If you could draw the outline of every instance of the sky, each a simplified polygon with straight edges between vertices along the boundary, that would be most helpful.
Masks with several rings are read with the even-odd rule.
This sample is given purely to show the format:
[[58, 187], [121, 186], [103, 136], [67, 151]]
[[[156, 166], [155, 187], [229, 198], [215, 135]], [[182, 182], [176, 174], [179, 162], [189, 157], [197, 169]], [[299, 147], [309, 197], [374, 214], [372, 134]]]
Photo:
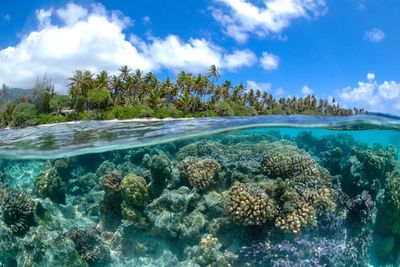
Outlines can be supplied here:
[[184, 0], [156, 0], [134, 1], [110, 0], [98, 1], [0, 0], [0, 84], [23, 88], [31, 88], [38, 77], [46, 76], [52, 80], [58, 92], [67, 92], [68, 79], [76, 69], [88, 69], [94, 72], [105, 70], [113, 74], [123, 65], [156, 73], [161, 78], [169, 77], [174, 78], [181, 70], [206, 74], [210, 65], [214, 64], [220, 68], [221, 81], [230, 80], [235, 84], [242, 82], [249, 88], [267, 91], [277, 97], [313, 94], [322, 98], [336, 98], [344, 107], [363, 107], [367, 110], [400, 114], [400, 1], [396, 0]]

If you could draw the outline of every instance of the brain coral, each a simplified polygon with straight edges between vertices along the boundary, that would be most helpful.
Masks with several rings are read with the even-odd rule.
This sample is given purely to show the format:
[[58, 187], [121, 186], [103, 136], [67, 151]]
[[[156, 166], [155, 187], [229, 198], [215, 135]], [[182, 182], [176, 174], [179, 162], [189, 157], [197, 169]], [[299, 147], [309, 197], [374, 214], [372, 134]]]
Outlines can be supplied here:
[[10, 228], [13, 233], [17, 235], [24, 235], [29, 229], [29, 228], [35, 224], [34, 214], [35, 202], [29, 198], [29, 196], [23, 192], [12, 189], [7, 189], [0, 194], [0, 208], [2, 219], [6, 225]]
[[125, 219], [132, 220], [136, 220], [140, 217], [138, 213], [138, 210], [143, 207], [149, 196], [146, 181], [144, 178], [133, 174], [129, 174], [123, 178], [121, 185], [121, 190], [123, 199], [122, 206], [122, 214]]
[[187, 177], [190, 185], [199, 189], [200, 190], [206, 190], [216, 182], [216, 177], [218, 172], [221, 168], [219, 163], [217, 161], [210, 159], [201, 159], [193, 157], [186, 157], [181, 163], [181, 173]]
[[268, 220], [273, 218], [277, 213], [274, 202], [263, 192], [255, 186], [251, 184], [246, 184], [237, 182], [229, 190], [226, 202], [226, 209], [231, 218], [236, 222], [240, 224], [247, 225], [260, 225], [264, 223]]

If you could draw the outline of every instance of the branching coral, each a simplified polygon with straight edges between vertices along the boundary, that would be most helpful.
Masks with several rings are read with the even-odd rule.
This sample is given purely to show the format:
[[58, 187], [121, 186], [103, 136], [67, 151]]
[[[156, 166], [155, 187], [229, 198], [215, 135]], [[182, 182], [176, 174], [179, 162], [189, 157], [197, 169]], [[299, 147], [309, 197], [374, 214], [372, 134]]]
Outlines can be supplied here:
[[263, 192], [258, 189], [254, 186], [250, 184], [236, 183], [229, 190], [226, 202], [226, 209], [231, 218], [236, 222], [240, 224], [247, 225], [260, 225], [273, 218], [277, 213], [277, 211], [274, 202]]
[[108, 249], [102, 243], [99, 237], [99, 233], [93, 228], [86, 229], [84, 230], [76, 228], [72, 228], [69, 232], [65, 233], [65, 236], [70, 238], [74, 242], [76, 250], [81, 256], [89, 265], [104, 264], [110, 261], [110, 253]]
[[122, 214], [125, 219], [133, 221], [139, 220], [141, 216], [139, 210], [143, 207], [149, 196], [146, 181], [144, 178], [133, 174], [129, 174], [123, 178], [121, 185], [122, 199], [123, 197], [122, 208]]
[[199, 189], [200, 190], [206, 190], [211, 186], [216, 183], [218, 172], [221, 168], [219, 163], [217, 161], [210, 159], [201, 159], [193, 157], [186, 157], [181, 163], [181, 171], [183, 175], [187, 177], [190, 185]]
[[12, 189], [6, 189], [0, 195], [0, 208], [2, 219], [6, 225], [10, 228], [13, 233], [17, 235], [24, 235], [28, 231], [31, 226], [35, 225], [34, 211], [35, 207], [35, 202], [29, 198], [29, 196], [23, 192]]
[[46, 170], [43, 174], [36, 177], [35, 182], [35, 187], [34, 192], [40, 197], [44, 198], [49, 197], [53, 201], [57, 203], [65, 204], [65, 200], [66, 196], [65, 193], [65, 189], [62, 181], [55, 168], [51, 168]]

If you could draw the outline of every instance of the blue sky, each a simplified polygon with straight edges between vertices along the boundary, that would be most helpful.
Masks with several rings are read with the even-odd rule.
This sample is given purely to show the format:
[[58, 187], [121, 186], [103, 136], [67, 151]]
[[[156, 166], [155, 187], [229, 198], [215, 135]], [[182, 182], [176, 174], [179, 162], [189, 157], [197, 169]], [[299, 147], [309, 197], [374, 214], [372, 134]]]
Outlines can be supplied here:
[[312, 93], [321, 97], [335, 97], [346, 106], [362, 106], [372, 110], [395, 113], [400, 113], [400, 74], [399, 70], [400, 56], [400, 2], [396, 0], [208, 0], [84, 1], [24, 1], [0, 0], [0, 82], [19, 87], [30, 87], [37, 77], [45, 74], [51, 78], [59, 91], [66, 91], [67, 77], [77, 68], [85, 68], [97, 71], [104, 69], [113, 72], [122, 64], [155, 72], [162, 77], [168, 76], [173, 77], [180, 70], [205, 73], [209, 65], [214, 64], [219, 66], [224, 79], [269, 91], [274, 95], [299, 96], [305, 93]]

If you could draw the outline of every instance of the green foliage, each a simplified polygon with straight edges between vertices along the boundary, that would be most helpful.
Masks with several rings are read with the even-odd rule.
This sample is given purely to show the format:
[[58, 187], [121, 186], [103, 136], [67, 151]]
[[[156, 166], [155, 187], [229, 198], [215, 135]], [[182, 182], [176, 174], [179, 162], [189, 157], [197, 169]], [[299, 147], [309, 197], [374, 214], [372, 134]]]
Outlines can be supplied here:
[[165, 106], [155, 110], [154, 113], [154, 117], [162, 119], [165, 118], [178, 118], [183, 117], [183, 112], [179, 110], [173, 105], [169, 105]]
[[69, 96], [55, 94], [50, 100], [49, 105], [51, 110], [55, 111], [58, 113], [60, 113], [62, 109], [70, 106], [70, 100]]
[[5, 105], [6, 106], [2, 109], [1, 114], [1, 125], [7, 126], [11, 124], [12, 120], [12, 115], [15, 109], [16, 105], [14, 102], [10, 102]]
[[93, 89], [88, 92], [88, 102], [91, 107], [96, 108], [98, 109], [107, 107], [110, 104], [111, 100], [111, 95], [109, 90], [105, 88], [100, 88], [102, 89]]
[[[40, 116], [39, 123], [49, 123], [70, 120], [70, 115], [66, 118], [59, 116], [44, 116], [53, 112], [60, 114], [63, 108], [70, 107], [74, 110], [74, 119], [85, 120], [95, 119], [99, 120], [144, 118], [151, 117], [162, 118], [232, 116], [281, 115], [299, 114], [310, 115], [341, 116], [363, 113], [364, 109], [342, 109], [337, 102], [320, 99], [310, 95], [301, 98], [293, 97], [283, 97], [276, 99], [267, 92], [263, 92], [258, 88], [247, 88], [242, 84], [234, 85], [229, 81], [218, 83], [220, 76], [219, 68], [214, 65], [209, 68], [208, 74], [193, 74], [182, 71], [177, 75], [175, 82], [168, 78], [162, 81], [150, 72], [145, 74], [140, 70], [133, 71], [126, 66], [121, 67], [117, 75], [110, 75], [104, 71], [97, 74], [87, 70], [77, 70], [71, 78], [68, 87], [69, 96], [58, 95], [54, 93], [54, 87], [46, 77], [38, 79], [33, 89], [20, 98], [19, 102], [31, 102], [36, 105], [38, 112], [45, 115]], [[14, 112], [11, 105], [3, 109], [1, 116], [1, 126], [11, 125], [10, 115]], [[0, 104], [4, 104], [10, 97], [11, 90], [5, 84], [0, 91]], [[35, 125], [35, 115], [32, 120], [22, 118], [20, 113], [15, 126]]]
[[236, 103], [232, 103], [230, 104], [231, 106], [235, 116], [256, 116], [257, 114], [257, 112], [255, 108], [250, 106], [245, 106], [241, 104]]
[[84, 112], [79, 112], [77, 116], [77, 119], [80, 120], [92, 120], [96, 118], [94, 117], [96, 117], [94, 113], [90, 111], [82, 111]]
[[19, 127], [32, 126], [38, 124], [39, 121], [38, 116], [38, 111], [35, 105], [34, 105], [30, 103], [21, 103], [16, 106], [14, 111], [12, 115], [12, 125], [15, 126]]
[[39, 78], [37, 79], [33, 89], [32, 98], [33, 103], [35, 104], [39, 112], [46, 112], [46, 113], [50, 111], [50, 106], [49, 104], [50, 100], [54, 94], [54, 86], [52, 85], [50, 80], [45, 76], [46, 77]]
[[115, 118], [120, 119], [125, 119], [142, 118], [151, 117], [155, 116], [153, 110], [146, 106], [138, 104], [139, 105], [129, 106], [117, 106], [113, 107], [113, 111]]
[[215, 104], [214, 108], [214, 112], [220, 116], [233, 116], [235, 115], [233, 110], [229, 104], [230, 103], [224, 102], [219, 102]]
[[48, 124], [59, 123], [63, 122], [72, 121], [73, 119], [71, 115], [66, 116], [59, 114], [47, 114], [41, 113], [43, 114], [39, 114], [38, 120], [39, 118], [39, 124]]

